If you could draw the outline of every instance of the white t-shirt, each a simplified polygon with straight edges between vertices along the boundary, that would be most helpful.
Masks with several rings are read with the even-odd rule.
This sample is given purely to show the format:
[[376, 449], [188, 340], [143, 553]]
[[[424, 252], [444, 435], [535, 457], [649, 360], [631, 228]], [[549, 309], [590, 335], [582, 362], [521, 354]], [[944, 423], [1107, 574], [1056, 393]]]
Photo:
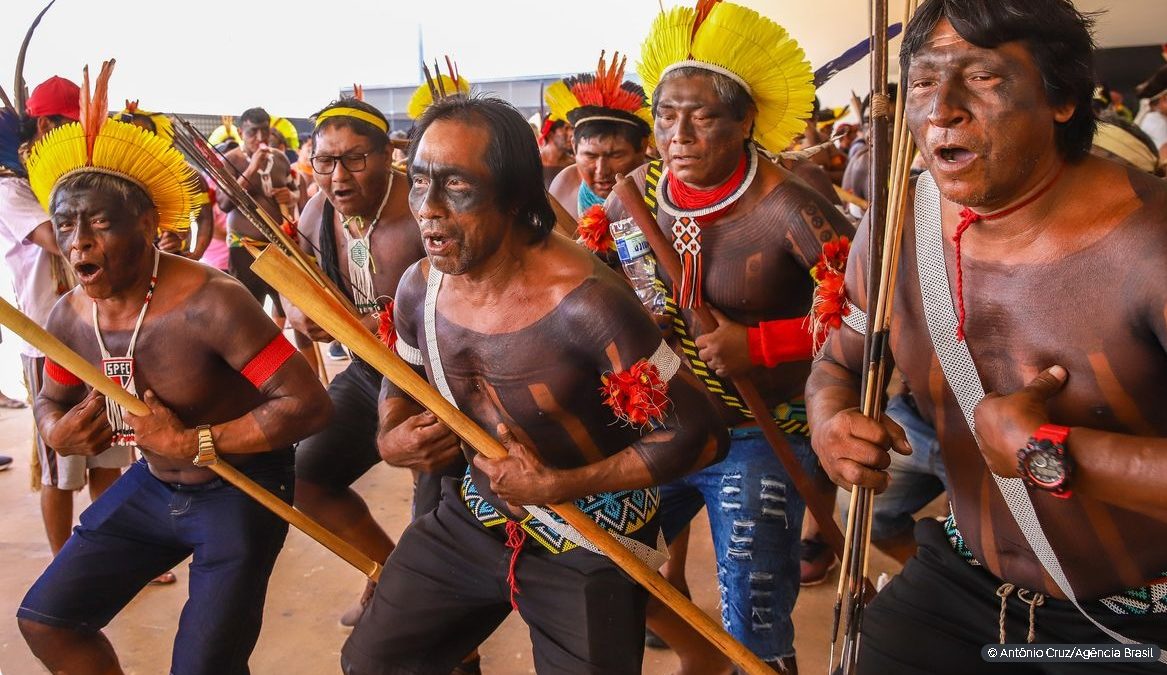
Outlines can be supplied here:
[[[35, 229], [51, 218], [40, 205], [26, 179], [11, 177], [0, 177], [0, 249], [11, 274], [19, 309], [43, 327], [58, 297], [57, 284], [52, 271], [53, 255], [28, 239]], [[13, 335], [14, 340], [20, 344], [21, 353], [31, 357], [41, 357], [40, 352]]]
[[1148, 134], [1154, 143], [1157, 150], [1167, 144], [1167, 115], [1158, 111], [1151, 111], [1145, 115], [1140, 124], [1141, 129]]

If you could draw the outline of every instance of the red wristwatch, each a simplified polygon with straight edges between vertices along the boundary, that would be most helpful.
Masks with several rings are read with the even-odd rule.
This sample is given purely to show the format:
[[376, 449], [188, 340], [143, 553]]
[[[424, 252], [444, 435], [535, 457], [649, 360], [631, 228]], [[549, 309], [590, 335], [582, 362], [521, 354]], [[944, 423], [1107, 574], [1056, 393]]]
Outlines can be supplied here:
[[1069, 498], [1072, 493], [1069, 484], [1074, 466], [1072, 459], [1066, 451], [1065, 440], [1070, 432], [1070, 427], [1049, 424], [1040, 426], [1029, 440], [1026, 446], [1018, 451], [1018, 468], [1021, 479], [1028, 486], [1048, 492], [1059, 498]]

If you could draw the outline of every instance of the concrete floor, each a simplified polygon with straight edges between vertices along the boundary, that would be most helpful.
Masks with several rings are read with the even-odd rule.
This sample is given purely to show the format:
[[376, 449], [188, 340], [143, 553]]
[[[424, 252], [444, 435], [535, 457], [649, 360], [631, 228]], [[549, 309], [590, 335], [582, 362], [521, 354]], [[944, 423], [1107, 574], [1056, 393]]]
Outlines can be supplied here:
[[[338, 653], [349, 631], [338, 624], [337, 617], [355, 598], [363, 583], [361, 574], [305, 536], [293, 530], [278, 561], [270, 584], [262, 636], [251, 660], [253, 674], [312, 675], [338, 673]], [[0, 674], [22, 675], [46, 672], [30, 653], [17, 630], [14, 612], [27, 589], [51, 559], [40, 519], [38, 496], [29, 490], [31, 415], [28, 411], [0, 410], [0, 453], [15, 457], [14, 468], [0, 474], [0, 603]], [[110, 625], [107, 632], [128, 675], [154, 675], [168, 671], [171, 644], [186, 594], [186, 563], [176, 570], [180, 582], [170, 587], [147, 587]], [[804, 673], [825, 673], [834, 582], [802, 590], [795, 614], [800, 671]], [[382, 465], [373, 469], [355, 487], [368, 500], [374, 515], [396, 539], [407, 523], [411, 493], [409, 472]], [[481, 648], [483, 671], [493, 675], [533, 673], [529, 639], [524, 623], [514, 614]], [[703, 513], [695, 522], [687, 575], [696, 603], [711, 615], [717, 616], [717, 598], [707, 520]], [[646, 650], [644, 673], [672, 673], [677, 669], [677, 658], [669, 651]], [[876, 551], [871, 564], [871, 579], [899, 566]], [[84, 494], [77, 499], [78, 511], [89, 503]]]

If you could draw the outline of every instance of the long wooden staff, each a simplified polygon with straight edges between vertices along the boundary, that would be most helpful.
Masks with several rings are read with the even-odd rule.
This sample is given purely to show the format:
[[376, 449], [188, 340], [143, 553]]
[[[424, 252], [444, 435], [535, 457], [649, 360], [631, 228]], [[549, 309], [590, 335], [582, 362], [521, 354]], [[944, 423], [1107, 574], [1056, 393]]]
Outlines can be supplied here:
[[[87, 384], [135, 415], [149, 415], [150, 411], [147, 405], [114, 382], [81, 356], [6, 301], [0, 298], [0, 323]], [[379, 579], [382, 566], [345, 541], [259, 485], [227, 462], [216, 461], [205, 465], [220, 477], [252, 498], [284, 520], [324, 546], [374, 581]]]
[[[904, 120], [905, 92], [902, 76], [892, 123], [887, 98], [887, 0], [873, 0], [872, 17], [872, 164], [869, 250], [867, 292], [869, 314], [864, 346], [863, 378], [861, 388], [862, 414], [878, 422], [882, 417], [885, 401], [888, 360], [887, 354], [895, 286], [913, 148]], [[856, 583], [856, 579], [866, 575], [868, 569], [875, 495], [872, 489], [853, 487], [849, 506], [847, 548], [841, 569], [834, 614], [829, 669], [833, 667], [841, 604], [846, 589], [846, 626], [840, 662], [843, 675], [849, 675], [857, 669], [864, 607], [870, 599], [866, 586]], [[909, 21], [916, 5], [916, 0], [904, 0], [904, 20]], [[889, 139], [892, 152], [887, 153]]]
[[[343, 343], [418, 403], [430, 411], [473, 449], [491, 459], [503, 458], [508, 453], [503, 445], [444, 398], [393, 351], [382, 343], [320, 287], [307, 281], [303, 272], [290, 260], [269, 248], [258, 254], [252, 266], [253, 271], [290, 300], [318, 325]], [[710, 618], [662, 577], [634, 555], [573, 504], [555, 504], [548, 507], [579, 532], [625, 572], [681, 617], [744, 671], [751, 674], [773, 673], [771, 668], [726, 632], [719, 623]]]
[[[786, 470], [819, 525], [822, 535], [835, 554], [841, 558], [844, 551], [844, 539], [834, 519], [834, 500], [820, 500], [814, 486], [770, 414], [763, 398], [752, 381], [746, 377], [731, 377], [731, 382], [738, 391], [774, 452]], [[681, 259], [666, 239], [645, 203], [642, 194], [630, 177], [624, 177], [618, 180], [613, 190], [644, 235], [659, 263], [671, 279], [681, 279]], [[711, 332], [717, 328], [718, 322], [706, 305], [694, 310], [702, 332]]]

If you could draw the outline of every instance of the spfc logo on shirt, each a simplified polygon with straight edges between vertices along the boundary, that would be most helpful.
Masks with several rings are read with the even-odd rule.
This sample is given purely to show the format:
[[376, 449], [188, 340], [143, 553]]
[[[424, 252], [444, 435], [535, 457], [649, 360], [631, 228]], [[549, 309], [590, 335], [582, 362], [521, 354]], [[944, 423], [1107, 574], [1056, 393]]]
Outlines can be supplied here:
[[105, 375], [120, 385], [123, 389], [127, 389], [133, 378], [133, 359], [126, 357], [119, 357], [117, 358], [107, 358], [102, 360], [103, 367]]

